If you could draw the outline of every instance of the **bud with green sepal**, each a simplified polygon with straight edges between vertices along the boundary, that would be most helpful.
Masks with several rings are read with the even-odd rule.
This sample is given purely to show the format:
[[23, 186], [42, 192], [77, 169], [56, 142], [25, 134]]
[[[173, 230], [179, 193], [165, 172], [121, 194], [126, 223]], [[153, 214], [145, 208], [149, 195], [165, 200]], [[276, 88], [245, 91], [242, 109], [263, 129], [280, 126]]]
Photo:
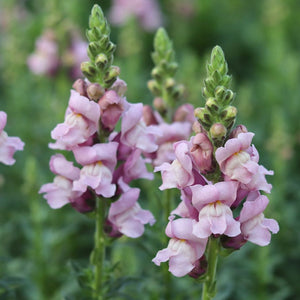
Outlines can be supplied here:
[[155, 97], [160, 97], [165, 103], [166, 110], [162, 111], [164, 112], [162, 116], [170, 121], [173, 114], [173, 111], [178, 102], [182, 97], [184, 93], [184, 89], [183, 85], [177, 83], [174, 77], [176, 73], [178, 66], [175, 60], [175, 54], [172, 43], [164, 29], [160, 28], [157, 32], [155, 36], [154, 43], [154, 51], [152, 54], [152, 59], [155, 65], [151, 73], [153, 79], [148, 82], [148, 87]]
[[117, 77], [120, 73], [119, 67], [112, 66], [113, 60], [113, 54], [116, 48], [116, 47], [110, 40], [110, 29], [105, 17], [99, 5], [94, 5], [89, 20], [89, 28], [86, 33], [89, 43], [87, 52], [91, 62], [84, 62], [81, 67], [83, 74], [87, 77], [90, 82], [99, 84], [105, 88], [109, 88], [116, 81]]

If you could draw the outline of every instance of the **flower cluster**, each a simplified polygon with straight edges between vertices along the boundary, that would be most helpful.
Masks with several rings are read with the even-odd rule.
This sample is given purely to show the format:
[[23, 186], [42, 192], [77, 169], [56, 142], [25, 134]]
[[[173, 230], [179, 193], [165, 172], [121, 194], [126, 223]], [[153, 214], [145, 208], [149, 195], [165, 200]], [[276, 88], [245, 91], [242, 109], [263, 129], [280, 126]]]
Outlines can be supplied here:
[[232, 131], [233, 124], [235, 120], [236, 108], [229, 105], [233, 98], [233, 93], [227, 89], [228, 81], [227, 68], [221, 48], [217, 47], [213, 50], [212, 62], [207, 68], [213, 75], [206, 80], [204, 95], [208, 97], [205, 108], [196, 108], [195, 113], [198, 118], [198, 126], [194, 126], [195, 135], [188, 140], [176, 142], [173, 146], [176, 157], [171, 164], [166, 162], [157, 167], [153, 171], [160, 171], [162, 176], [161, 190], [176, 188], [180, 190], [182, 200], [176, 209], [172, 211], [166, 230], [166, 234], [170, 239], [167, 248], [159, 251], [153, 261], [156, 265], [169, 260], [169, 271], [174, 275], [179, 277], [189, 274], [194, 277], [200, 276], [207, 271], [202, 266], [205, 259], [208, 241], [212, 239], [218, 239], [224, 248], [238, 249], [248, 241], [264, 247], [269, 244], [271, 239], [271, 233], [277, 233], [279, 229], [277, 222], [272, 219], [265, 218], [264, 211], [270, 200], [260, 192], [270, 193], [272, 186], [266, 182], [265, 175], [273, 175], [273, 171], [269, 171], [259, 164], [259, 154], [252, 142], [254, 134], [247, 131], [246, 127], [240, 124]]
[[4, 130], [5, 127], [7, 122], [7, 115], [4, 111], [0, 111], [0, 162], [6, 165], [12, 165], [15, 163], [15, 159], [13, 157], [14, 153], [17, 151], [23, 150], [24, 146], [24, 144], [19, 137], [9, 137], [5, 131]]
[[160, 26], [162, 22], [162, 18], [161, 13], [159, 9], [158, 3], [154, 0], [114, 0], [113, 3], [110, 14], [110, 19], [111, 23], [119, 26], [123, 24], [127, 21], [132, 17], [136, 17], [142, 28], [147, 31], [151, 31], [156, 29]]
[[[117, 236], [121, 233], [131, 237], [138, 237], [144, 232], [144, 224], [150, 223], [152, 225], [155, 221], [151, 213], [141, 208], [137, 201], [140, 193], [140, 189], [128, 187], [131, 181], [138, 178], [152, 179], [154, 175], [147, 171], [146, 164], [147, 160], [142, 155], [156, 151], [157, 147], [155, 143], [157, 132], [156, 127], [146, 126], [142, 118], [143, 104], [130, 104], [124, 96], [126, 85], [124, 81], [118, 79], [108, 90], [95, 83], [88, 83], [78, 78], [73, 86], [64, 122], [56, 126], [50, 134], [55, 142], [48, 145], [53, 149], [72, 151], [76, 162], [80, 167], [76, 167], [61, 154], [55, 154], [50, 161], [50, 169], [56, 175], [53, 182], [43, 185], [39, 193], [46, 193], [44, 196], [51, 208], [59, 208], [69, 203], [77, 210], [81, 212], [93, 211], [96, 201], [106, 201], [111, 204], [107, 218], [107, 222], [111, 229], [111, 235]], [[120, 120], [121, 126], [121, 132], [114, 131], [116, 125]], [[96, 196], [101, 198], [96, 200]]]
[[67, 34], [70, 38], [69, 46], [64, 53], [60, 53], [58, 45], [57, 36], [53, 30], [48, 29], [44, 31], [40, 37], [36, 40], [35, 51], [29, 56], [27, 60], [27, 64], [32, 73], [38, 75], [42, 75], [55, 76], [61, 67], [64, 67], [70, 70], [70, 74], [71, 78], [77, 78], [82, 76], [80, 68], [80, 64], [87, 59], [87, 43], [82, 40], [78, 33], [74, 30]]

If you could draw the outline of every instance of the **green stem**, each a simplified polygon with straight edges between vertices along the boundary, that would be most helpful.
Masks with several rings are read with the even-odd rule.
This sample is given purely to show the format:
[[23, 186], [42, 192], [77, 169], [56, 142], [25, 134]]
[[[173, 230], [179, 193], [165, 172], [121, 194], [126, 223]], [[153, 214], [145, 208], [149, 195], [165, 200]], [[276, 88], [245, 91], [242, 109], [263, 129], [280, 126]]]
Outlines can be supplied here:
[[207, 251], [207, 255], [208, 267], [206, 275], [206, 278], [203, 285], [202, 296], [202, 300], [209, 300], [213, 299], [213, 298], [216, 293], [216, 272], [218, 259], [219, 247], [219, 240], [218, 238], [210, 237], [208, 242]]
[[96, 226], [94, 238], [95, 247], [94, 249], [92, 262], [95, 268], [94, 285], [94, 299], [99, 300], [105, 299], [104, 298], [102, 286], [103, 284], [103, 272], [105, 256], [105, 234], [104, 230], [105, 214], [105, 210], [106, 206], [105, 199], [99, 197], [96, 201], [96, 207], [95, 211], [96, 215]]

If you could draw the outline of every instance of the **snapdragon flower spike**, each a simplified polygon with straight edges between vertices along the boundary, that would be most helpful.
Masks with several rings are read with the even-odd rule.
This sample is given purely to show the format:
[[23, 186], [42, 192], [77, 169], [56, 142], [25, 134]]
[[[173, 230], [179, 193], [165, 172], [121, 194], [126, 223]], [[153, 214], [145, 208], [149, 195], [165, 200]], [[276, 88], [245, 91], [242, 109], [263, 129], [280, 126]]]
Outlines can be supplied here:
[[259, 155], [255, 147], [251, 143], [254, 134], [250, 132], [245, 133], [240, 133], [236, 138], [232, 138], [227, 141], [224, 146], [217, 149], [215, 155], [221, 171], [230, 180], [236, 180], [243, 184], [244, 188], [250, 190], [261, 190], [270, 193], [272, 186], [266, 182], [265, 175], [273, 175], [273, 171], [268, 171], [262, 166], [258, 165]]
[[155, 223], [155, 219], [151, 212], [143, 209], [140, 206], [137, 202], [139, 197], [140, 191], [138, 188], [128, 188], [128, 189], [122, 193], [120, 198], [116, 201], [111, 204], [108, 215], [108, 220], [111, 225], [114, 232], [119, 232], [129, 237], [133, 238], [137, 238], [141, 236], [144, 232], [144, 225], [149, 223], [151, 226]]
[[15, 158], [14, 160], [13, 156], [16, 151], [22, 151], [24, 147], [24, 142], [22, 142], [20, 138], [16, 137], [9, 137], [5, 131], [4, 130], [5, 127], [7, 123], [7, 115], [4, 111], [0, 111], [0, 162], [6, 165], [13, 165], [15, 162]]
[[66, 160], [66, 158], [61, 154], [56, 154], [51, 157], [49, 165], [50, 165], [50, 170], [56, 175], [52, 183], [45, 184], [40, 188], [39, 193], [45, 193], [44, 197], [51, 208], [56, 209], [60, 208], [67, 204], [72, 203], [75, 207], [79, 206], [81, 211], [91, 210], [91, 207], [85, 202], [85, 198], [88, 196], [83, 193], [73, 190], [73, 181], [79, 179], [80, 173], [80, 169], [74, 166], [72, 162]]
[[182, 218], [174, 220], [174, 216], [170, 216], [170, 221], [167, 226], [166, 231], [166, 235], [171, 238], [168, 245], [165, 249], [159, 251], [156, 256], [152, 261], [159, 266], [161, 262], [165, 262], [169, 260], [169, 270], [174, 276], [178, 277], [182, 277], [186, 275], [194, 269], [197, 265], [198, 260], [202, 257], [205, 251], [207, 240], [206, 238], [203, 239], [199, 238], [193, 234], [193, 227], [196, 221], [188, 218]]
[[260, 195], [255, 199], [250, 201], [248, 198], [244, 204], [239, 217], [239, 221], [241, 224], [241, 229], [242, 235], [244, 239], [261, 246], [265, 246], [269, 244], [271, 240], [271, 233], [269, 232], [276, 233], [279, 231], [279, 226], [277, 222], [273, 219], [269, 219], [265, 218], [263, 212], [266, 208], [269, 202], [268, 198], [264, 195]]
[[66, 111], [64, 123], [59, 124], [51, 131], [51, 137], [57, 142], [49, 144], [49, 147], [53, 149], [70, 150], [75, 149], [78, 145], [87, 141], [93, 134], [97, 132], [98, 128], [99, 121], [100, 115], [100, 108], [98, 104], [81, 95], [77, 92], [75, 90], [71, 90], [71, 95], [69, 101], [68, 107]]
[[212, 234], [217, 235], [237, 236], [240, 232], [240, 224], [234, 218], [230, 207], [236, 198], [238, 183], [231, 181], [229, 182], [219, 182], [213, 185], [209, 184], [204, 186], [198, 185], [191, 186], [190, 188], [192, 192], [192, 201], [193, 205], [199, 212], [198, 221], [193, 229], [193, 233], [200, 238], [204, 238], [208, 237]]
[[107, 198], [112, 197], [115, 193], [116, 189], [116, 185], [112, 184], [113, 172], [117, 162], [116, 154], [118, 145], [118, 143], [114, 142], [98, 144], [91, 146], [87, 146], [79, 147], [73, 150], [74, 155], [77, 162], [84, 167], [80, 170], [80, 175], [78, 179], [73, 182], [73, 191], [85, 192], [89, 186], [94, 190], [97, 195], [101, 195]]

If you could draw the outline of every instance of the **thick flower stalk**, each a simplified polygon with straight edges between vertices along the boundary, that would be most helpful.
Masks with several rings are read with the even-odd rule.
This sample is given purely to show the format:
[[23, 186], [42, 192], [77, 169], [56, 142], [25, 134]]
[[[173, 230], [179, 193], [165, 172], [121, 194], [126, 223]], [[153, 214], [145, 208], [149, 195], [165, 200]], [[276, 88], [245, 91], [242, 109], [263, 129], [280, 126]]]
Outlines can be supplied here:
[[[100, 7], [95, 5], [92, 10], [89, 22], [90, 27], [86, 34], [89, 40], [88, 53], [90, 61], [82, 64], [82, 70], [89, 80], [78, 79], [73, 86], [65, 116], [64, 122], [56, 126], [50, 134], [55, 141], [49, 144], [50, 148], [69, 151], [73, 153], [75, 163], [69, 161], [61, 154], [54, 154], [50, 161], [50, 169], [56, 175], [53, 182], [43, 185], [40, 190], [44, 195], [50, 207], [56, 209], [70, 203], [78, 212], [94, 212], [96, 226], [95, 237], [95, 247], [91, 256], [91, 262], [93, 266], [93, 282], [88, 285], [92, 287], [92, 299], [104, 299], [106, 291], [103, 287], [105, 275], [104, 271], [105, 251], [108, 237], [119, 237], [123, 235], [133, 238], [139, 237], [143, 234], [146, 223], [151, 225], [156, 221], [149, 211], [142, 209], [138, 202], [140, 190], [130, 186], [132, 181], [139, 178], [153, 179], [153, 175], [147, 171], [146, 165], [148, 161], [144, 156], [156, 151], [158, 147], [156, 143], [158, 132], [157, 128], [146, 125], [143, 119], [143, 107], [141, 103], [132, 104], [126, 100], [124, 94], [126, 90], [126, 83], [118, 77], [120, 71], [118, 67], [112, 65], [115, 46], [110, 40], [108, 25]], [[120, 124], [120, 130], [116, 129], [116, 124]]]
[[259, 154], [252, 142], [254, 134], [247, 131], [246, 126], [240, 125], [233, 129], [237, 112], [236, 108], [232, 104], [235, 95], [230, 89], [231, 78], [227, 73], [227, 65], [222, 49], [217, 46], [212, 50], [211, 60], [207, 67], [208, 75], [204, 82], [203, 94], [206, 99], [205, 107], [195, 109], [195, 114], [199, 123], [194, 127], [195, 135], [188, 140], [179, 141], [173, 145], [174, 153], [176, 158], [170, 163], [165, 162], [154, 170], [161, 172], [162, 180], [161, 190], [176, 188], [180, 190], [182, 200], [176, 209], [172, 211], [166, 231], [166, 235], [171, 238], [168, 247], [159, 251], [153, 261], [157, 266], [169, 259], [169, 271], [175, 276], [180, 277], [186, 275], [194, 277], [201, 277], [203, 284], [202, 299], [212, 299], [216, 292], [216, 274], [218, 257], [222, 248], [239, 249], [248, 241], [264, 247], [269, 244], [271, 239], [271, 233], [277, 233], [279, 229], [277, 222], [272, 219], [265, 218], [264, 211], [269, 202], [267, 196], [261, 195], [261, 190], [269, 194], [272, 187], [267, 181], [264, 175], [273, 175], [273, 171], [269, 171], [259, 164]]

